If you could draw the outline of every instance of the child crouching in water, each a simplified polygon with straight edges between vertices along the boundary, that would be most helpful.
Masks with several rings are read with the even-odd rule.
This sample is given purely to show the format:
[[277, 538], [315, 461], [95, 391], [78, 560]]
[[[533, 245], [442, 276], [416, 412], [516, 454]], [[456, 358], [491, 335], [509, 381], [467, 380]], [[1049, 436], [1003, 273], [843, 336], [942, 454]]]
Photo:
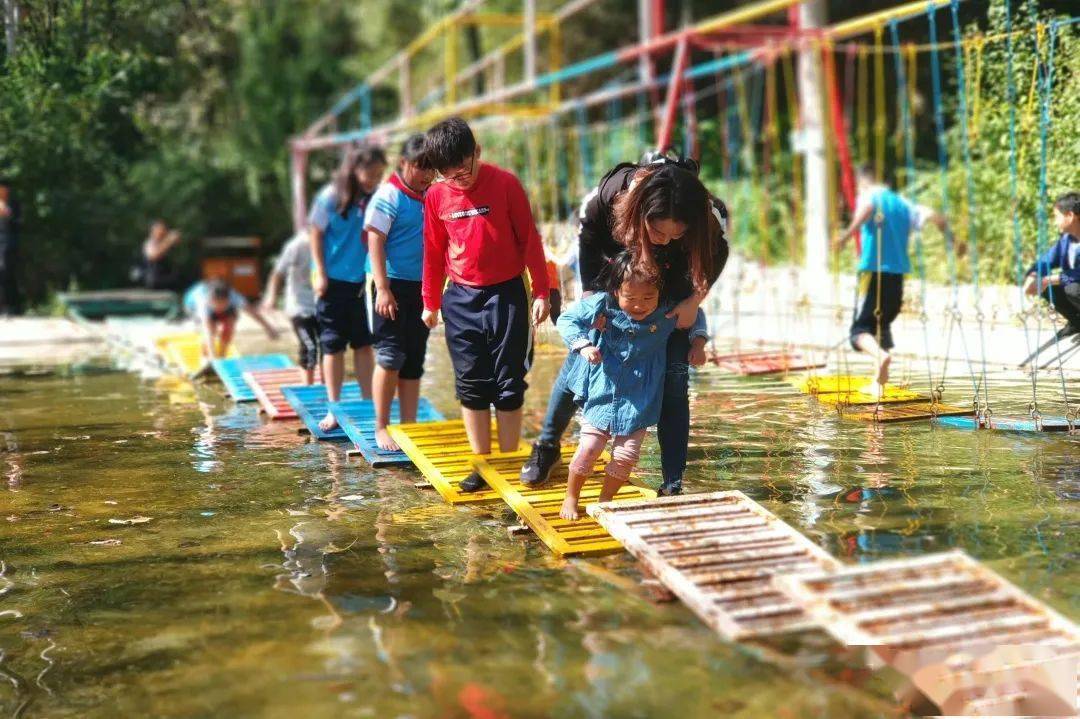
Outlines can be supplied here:
[[[579, 446], [569, 468], [567, 494], [559, 516], [572, 521], [580, 517], [580, 493], [584, 482], [610, 439], [612, 443], [612, 459], [607, 465], [599, 502], [610, 501], [629, 478], [638, 461], [646, 429], [658, 423], [666, 365], [666, 344], [676, 325], [676, 319], [664, 316], [672, 307], [659, 305], [661, 277], [657, 271], [624, 252], [606, 268], [605, 290], [582, 299], [560, 316], [556, 326], [568, 346], [581, 357], [569, 371], [568, 385], [583, 410]], [[692, 331], [688, 363], [696, 367], [704, 364], [707, 337], [703, 312], [699, 309]]]

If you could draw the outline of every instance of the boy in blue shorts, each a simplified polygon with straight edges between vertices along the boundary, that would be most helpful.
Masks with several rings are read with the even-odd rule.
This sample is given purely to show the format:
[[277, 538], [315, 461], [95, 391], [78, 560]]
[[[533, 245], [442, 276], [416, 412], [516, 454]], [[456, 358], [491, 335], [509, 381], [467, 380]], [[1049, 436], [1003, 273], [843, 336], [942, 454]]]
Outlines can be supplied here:
[[870, 166], [860, 166], [856, 171], [858, 191], [855, 211], [850, 224], [837, 238], [835, 245], [838, 252], [856, 232], [861, 232], [861, 254], [858, 266], [860, 295], [850, 333], [851, 347], [873, 356], [877, 368], [874, 380], [860, 391], [880, 398], [888, 381], [891, 361], [890, 351], [894, 346], [890, 325], [900, 313], [903, 297], [903, 279], [911, 270], [908, 248], [911, 232], [920, 229], [928, 222], [935, 224], [943, 232], [948, 231], [945, 218], [931, 209], [911, 202], [878, 180]]
[[275, 340], [278, 334], [256, 308], [248, 304], [245, 298], [233, 289], [224, 280], [214, 279], [206, 282], [195, 283], [185, 294], [182, 303], [186, 314], [197, 321], [202, 336], [203, 354], [208, 359], [227, 356], [232, 341], [239, 312], [244, 311], [254, 318], [264, 329], [271, 340]]
[[426, 159], [423, 134], [414, 134], [403, 142], [398, 168], [391, 177], [378, 188], [367, 207], [364, 222], [368, 248], [368, 271], [373, 278], [372, 301], [373, 308], [372, 327], [376, 350], [376, 364], [373, 379], [377, 445], [385, 452], [400, 449], [387, 432], [393, 398], [398, 394], [400, 419], [404, 424], [416, 421], [429, 329], [422, 319], [423, 307], [421, 292], [423, 245], [423, 194], [435, 177]]
[[[314, 271], [312, 284], [317, 299], [316, 308], [323, 359], [323, 376], [330, 402], [339, 401], [344, 377], [344, 354], [347, 347], [352, 347], [356, 377], [363, 397], [370, 398], [374, 359], [365, 298], [365, 271], [367, 250], [362, 233], [364, 213], [371, 196], [381, 180], [387, 164], [383, 151], [376, 147], [359, 147], [348, 150], [331, 183], [321, 190], [314, 201], [309, 217], [309, 230]], [[319, 424], [323, 432], [337, 428], [337, 421], [329, 410]]]

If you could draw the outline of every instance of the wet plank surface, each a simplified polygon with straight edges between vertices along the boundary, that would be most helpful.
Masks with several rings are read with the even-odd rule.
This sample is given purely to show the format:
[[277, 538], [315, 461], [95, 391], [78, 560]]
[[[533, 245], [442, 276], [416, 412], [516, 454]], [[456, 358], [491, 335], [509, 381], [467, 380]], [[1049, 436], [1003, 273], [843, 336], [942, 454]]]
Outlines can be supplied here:
[[224, 386], [226, 391], [233, 400], [239, 402], [255, 401], [256, 397], [253, 390], [248, 386], [243, 376], [245, 372], [262, 370], [285, 369], [294, 366], [293, 362], [286, 354], [272, 354], [248, 355], [229, 358], [216, 358], [211, 361], [211, 365]]
[[300, 385], [304, 382], [304, 372], [299, 366], [285, 369], [249, 371], [244, 373], [243, 377], [263, 410], [271, 420], [282, 420], [297, 419], [297, 414], [282, 393], [282, 387]]
[[[375, 412], [374, 403], [370, 400], [359, 399], [330, 403], [329, 407], [346, 435], [369, 464], [375, 467], [413, 464], [404, 451], [384, 451], [378, 447], [375, 437]], [[425, 397], [418, 402], [417, 417], [418, 423], [423, 423], [446, 420]], [[395, 399], [391, 405], [390, 422], [400, 422], [399, 401]]]

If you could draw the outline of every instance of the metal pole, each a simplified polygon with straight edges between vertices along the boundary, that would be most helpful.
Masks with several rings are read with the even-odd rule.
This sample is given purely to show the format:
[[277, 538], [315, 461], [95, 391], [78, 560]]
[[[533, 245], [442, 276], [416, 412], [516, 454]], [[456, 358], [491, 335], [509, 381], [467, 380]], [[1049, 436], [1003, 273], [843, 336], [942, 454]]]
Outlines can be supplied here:
[[657, 144], [657, 150], [663, 152], [669, 147], [673, 133], [675, 120], [683, 82], [683, 75], [687, 65], [689, 54], [689, 38], [683, 37], [679, 42], [677, 46], [661, 124], [658, 131]]
[[[814, 43], [807, 43], [799, 50], [798, 65], [798, 90], [802, 124], [799, 147], [805, 156], [805, 266], [809, 271], [825, 273], [828, 268], [829, 226], [829, 173], [825, 151], [823, 93], [820, 59]], [[823, 27], [826, 22], [826, 0], [808, 0], [799, 7], [800, 29], [804, 31]]]
[[[638, 0], [638, 27], [640, 44], [645, 45], [653, 38], [652, 21], [652, 8], [653, 0]], [[639, 58], [639, 79], [642, 83], [651, 81], [653, 76], [651, 58], [643, 53]]]
[[294, 143], [290, 155], [290, 177], [291, 181], [293, 218], [294, 231], [298, 232], [307, 224], [306, 189], [306, 172], [308, 151], [300, 148]]
[[16, 0], [4, 0], [4, 20], [6, 40], [6, 51], [8, 59], [14, 57], [16, 53], [17, 39], [18, 8]]
[[525, 37], [524, 52], [524, 62], [525, 82], [530, 84], [536, 81], [536, 0], [524, 0], [524, 33]]
[[411, 87], [411, 76], [410, 61], [408, 56], [402, 55], [399, 64], [399, 98], [402, 117], [409, 118], [413, 116], [414, 110]]

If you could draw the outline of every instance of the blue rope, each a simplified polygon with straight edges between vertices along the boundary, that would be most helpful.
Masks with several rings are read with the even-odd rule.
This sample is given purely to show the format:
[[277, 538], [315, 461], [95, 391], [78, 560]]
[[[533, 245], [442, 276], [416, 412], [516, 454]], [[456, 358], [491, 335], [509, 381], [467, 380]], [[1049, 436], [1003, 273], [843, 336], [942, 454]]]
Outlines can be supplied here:
[[962, 41], [962, 32], [959, 21], [959, 0], [952, 0], [950, 3], [959, 95], [959, 109], [966, 195], [965, 221], [968, 229], [972, 269], [972, 278], [976, 311], [976, 318], [979, 325], [981, 364], [981, 380], [983, 394], [984, 410], [988, 409], [989, 405], [987, 378], [986, 344], [983, 312], [981, 308], [981, 289], [979, 281], [979, 258], [977, 236], [974, 225], [971, 220], [975, 206], [975, 197], [968, 123], [966, 71]]

